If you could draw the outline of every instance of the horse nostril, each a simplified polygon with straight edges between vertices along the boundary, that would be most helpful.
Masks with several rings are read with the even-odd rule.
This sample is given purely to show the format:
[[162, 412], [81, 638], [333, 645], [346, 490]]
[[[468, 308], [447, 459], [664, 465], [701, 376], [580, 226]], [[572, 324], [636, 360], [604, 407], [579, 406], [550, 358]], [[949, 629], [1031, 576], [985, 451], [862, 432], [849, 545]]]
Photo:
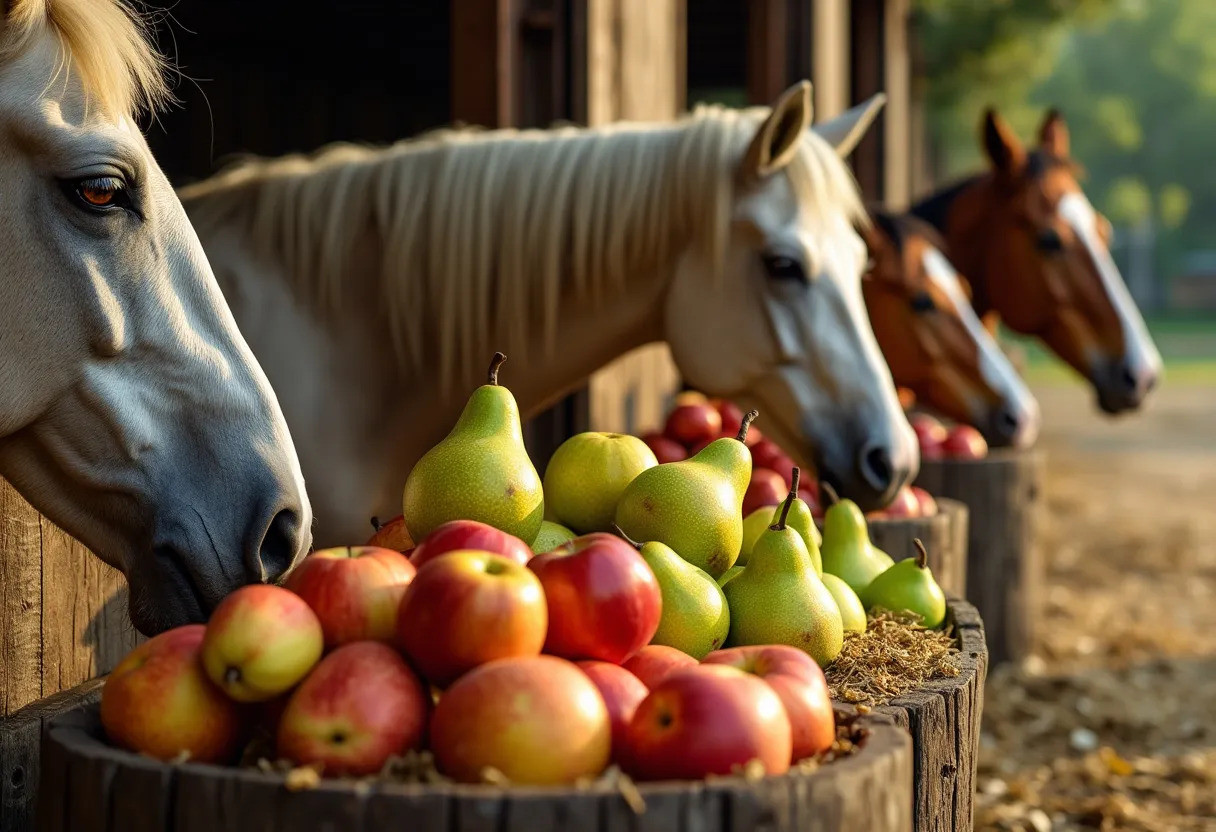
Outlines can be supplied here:
[[1009, 409], [1003, 409], [998, 417], [998, 429], [1001, 434], [1007, 437], [1011, 437], [1017, 434], [1021, 424], [1018, 414]]
[[859, 461], [860, 473], [867, 483], [877, 492], [886, 493], [894, 480], [894, 467], [888, 450], [885, 446], [877, 445], [871, 445], [862, 450]]
[[1126, 392], [1133, 394], [1137, 392], [1140, 386], [1139, 378], [1130, 365], [1125, 364], [1122, 368], [1121, 373], [1121, 381]]
[[300, 519], [294, 511], [282, 510], [274, 517], [261, 544], [258, 555], [263, 581], [274, 583], [288, 571], [292, 566], [299, 547]]

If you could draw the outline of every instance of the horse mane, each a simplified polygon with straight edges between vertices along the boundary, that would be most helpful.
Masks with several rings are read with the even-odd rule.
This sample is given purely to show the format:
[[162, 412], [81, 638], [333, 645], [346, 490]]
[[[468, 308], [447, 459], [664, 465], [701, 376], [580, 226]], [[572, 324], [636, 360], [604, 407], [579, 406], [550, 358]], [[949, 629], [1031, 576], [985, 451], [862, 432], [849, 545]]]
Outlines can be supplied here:
[[[602, 127], [516, 130], [443, 129], [381, 148], [336, 143], [310, 155], [241, 160], [207, 180], [179, 189], [179, 195], [200, 237], [221, 232], [236, 234], [255, 256], [281, 267], [285, 278], [321, 318], [337, 314], [360, 272], [377, 271], [374, 299], [387, 316], [399, 362], [416, 370], [437, 360], [440, 379], [468, 382], [483, 373], [487, 357], [499, 347], [526, 360], [527, 345], [540, 331], [546, 351], [556, 350], [560, 298], [569, 292], [597, 305], [610, 292], [623, 293], [630, 280], [666, 268], [690, 240], [720, 276], [729, 236], [737, 164], [767, 110], [702, 106], [674, 124], [617, 123]], [[828, 143], [810, 133], [787, 172], [803, 209], [825, 217], [843, 210], [852, 218], [864, 215], [854, 180]], [[506, 342], [490, 343], [493, 322], [502, 324]]]
[[77, 72], [87, 94], [98, 102], [102, 111], [114, 115], [154, 112], [170, 100], [171, 95], [165, 76], [167, 62], [151, 42], [151, 21], [122, 0], [7, 0], [7, 11], [0, 19], [0, 64], [16, 59], [28, 49], [37, 37], [48, 30], [57, 34], [61, 47], [60, 65], [54, 79]]
[[890, 240], [897, 250], [902, 251], [910, 237], [919, 236], [944, 254], [948, 251], [946, 241], [942, 235], [932, 224], [909, 212], [896, 213], [886, 210], [879, 206], [874, 205], [867, 208], [875, 226]]

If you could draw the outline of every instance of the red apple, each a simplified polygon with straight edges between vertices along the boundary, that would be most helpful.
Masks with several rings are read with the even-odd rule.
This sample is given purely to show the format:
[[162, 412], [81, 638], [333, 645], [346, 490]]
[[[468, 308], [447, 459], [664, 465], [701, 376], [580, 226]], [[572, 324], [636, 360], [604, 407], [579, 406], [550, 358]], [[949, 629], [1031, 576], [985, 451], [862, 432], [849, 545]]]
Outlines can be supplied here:
[[734, 437], [738, 434], [745, 414], [743, 410], [730, 400], [719, 398], [713, 398], [708, 401], [719, 413], [721, 421], [721, 433]]
[[912, 485], [911, 490], [918, 500], [920, 508], [920, 516], [925, 517], [935, 516], [938, 511], [938, 507], [935, 498], [924, 489]]
[[209, 680], [203, 668], [200, 656], [206, 627], [198, 624], [182, 626], [159, 634], [130, 651], [107, 677], [101, 694], [100, 713], [102, 725], [109, 740], [117, 746], [162, 760], [170, 760], [185, 752], [193, 762], [231, 762], [241, 746], [247, 724], [246, 713]]
[[371, 518], [374, 533], [368, 541], [366, 545], [386, 548], [403, 553], [408, 553], [415, 545], [405, 524], [403, 515], [398, 515], [382, 525], [376, 517]]
[[904, 519], [920, 517], [920, 503], [910, 486], [904, 485], [897, 492], [891, 503], [881, 511], [874, 514], [886, 519]]
[[592, 680], [574, 664], [551, 655], [497, 660], [467, 673], [441, 696], [431, 721], [429, 743], [440, 772], [461, 782], [480, 783], [483, 770], [491, 766], [515, 784], [560, 785], [599, 775], [609, 762], [611, 753], [611, 721], [605, 702]]
[[397, 623], [398, 644], [428, 681], [442, 688], [476, 666], [495, 659], [539, 654], [545, 642], [548, 614], [540, 580], [524, 566], [504, 556], [482, 551], [457, 550], [424, 564], [402, 598]]
[[602, 661], [589, 660], [576, 663], [596, 686], [604, 700], [610, 717], [613, 755], [619, 759], [626, 746], [626, 734], [628, 726], [639, 704], [648, 694], [648, 689], [635, 675], [621, 666]]
[[681, 461], [688, 457], [688, 452], [682, 444], [659, 433], [649, 433], [642, 437], [643, 442], [651, 449], [660, 464]]
[[980, 459], [986, 457], [988, 452], [988, 445], [981, 433], [972, 426], [960, 424], [954, 426], [949, 432], [946, 438], [941, 444], [942, 452], [946, 457], [964, 459]]
[[784, 706], [792, 728], [792, 763], [829, 749], [836, 737], [834, 711], [823, 671], [810, 656], [800, 649], [783, 645], [733, 647], [712, 652], [703, 659], [703, 664], [720, 664], [732, 666], [761, 678], [774, 690]]
[[613, 534], [591, 533], [567, 542], [550, 552], [534, 557], [527, 565], [541, 581], [548, 607], [549, 626], [543, 652], [571, 659], [597, 659], [619, 664], [646, 645], [657, 630], [661, 614], [661, 592], [653, 571], [633, 546]]
[[782, 449], [771, 440], [764, 438], [751, 447], [751, 454], [754, 468], [766, 468], [780, 472], [782, 464], [788, 457]]
[[527, 563], [533, 555], [530, 546], [517, 537], [482, 522], [462, 519], [450, 521], [439, 526], [417, 544], [410, 558], [412, 564], [419, 569], [426, 563], [444, 553], [460, 550], [478, 550], [502, 555], [522, 565]]
[[918, 412], [910, 415], [908, 420], [917, 436], [920, 449], [920, 454], [923, 459], [940, 459], [943, 455], [941, 447], [948, 434], [946, 427], [935, 417], [927, 413]]
[[753, 469], [750, 482], [744, 496], [742, 507], [742, 516], [746, 517], [756, 509], [764, 506], [780, 504], [787, 496], [789, 492], [789, 487], [782, 476], [777, 472], [763, 468]]
[[662, 682], [667, 676], [678, 670], [696, 666], [697, 661], [679, 649], [664, 645], [651, 644], [644, 647], [624, 662], [623, 667], [635, 675], [648, 689], [652, 689]]
[[310, 553], [289, 576], [283, 585], [305, 600], [320, 620], [326, 649], [355, 641], [370, 640], [391, 642], [395, 633], [398, 607], [406, 588], [417, 571], [404, 554], [392, 549], [372, 546], [327, 548]]
[[736, 668], [715, 664], [705, 664], [674, 673], [654, 688], [638, 708], [629, 726], [626, 758], [631, 775], [640, 780], [698, 780], [712, 774], [727, 775], [756, 758], [770, 775], [788, 771], [792, 754], [792, 728], [784, 706], [773, 688], [757, 677]]
[[322, 764], [324, 773], [333, 776], [364, 776], [378, 773], [389, 758], [419, 746], [425, 732], [430, 696], [421, 681], [394, 649], [378, 642], [365, 641], [343, 645], [325, 657], [292, 695], [279, 722], [276, 745], [279, 755], [300, 765]]
[[687, 404], [677, 406], [668, 416], [663, 431], [664, 435], [687, 446], [691, 446], [703, 440], [717, 438], [722, 432], [721, 418], [717, 410], [708, 404]]

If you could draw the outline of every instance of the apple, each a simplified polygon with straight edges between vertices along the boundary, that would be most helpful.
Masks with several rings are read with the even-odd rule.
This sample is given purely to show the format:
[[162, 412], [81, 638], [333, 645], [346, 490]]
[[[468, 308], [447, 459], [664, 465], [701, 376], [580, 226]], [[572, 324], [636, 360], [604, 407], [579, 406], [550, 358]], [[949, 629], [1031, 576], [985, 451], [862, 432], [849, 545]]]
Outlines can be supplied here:
[[830, 749], [836, 736], [834, 711], [823, 671], [809, 655], [800, 649], [784, 645], [763, 645], [731, 648], [711, 652], [702, 660], [702, 664], [716, 664], [732, 666], [761, 678], [773, 689], [783, 704], [791, 725], [792, 735], [791, 763]]
[[674, 397], [674, 406], [678, 407], [682, 405], [705, 405], [709, 404], [709, 400], [707, 396], [699, 391], [691, 390], [683, 390]]
[[941, 450], [944, 455], [951, 458], [968, 459], [980, 459], [986, 457], [988, 452], [988, 446], [986, 441], [977, 429], [968, 425], [960, 424], [954, 426], [949, 432], [946, 438], [941, 444]]
[[702, 441], [715, 439], [721, 434], [722, 426], [719, 412], [707, 403], [705, 404], [688, 404], [677, 406], [668, 416], [663, 431], [664, 435], [687, 446], [692, 446]]
[[391, 642], [395, 633], [398, 608], [406, 587], [413, 579], [416, 569], [404, 554], [392, 549], [372, 546], [326, 548], [309, 554], [289, 575], [283, 586], [304, 599], [316, 614], [321, 623], [325, 648], [329, 649], [349, 642], [368, 640]]
[[648, 689], [652, 689], [662, 682], [667, 676], [676, 671], [696, 666], [698, 662], [689, 655], [678, 649], [665, 645], [650, 644], [645, 646], [624, 662], [622, 666], [636, 676]]
[[508, 557], [484, 551], [458, 550], [436, 558], [423, 565], [403, 597], [397, 619], [398, 644], [426, 679], [442, 689], [476, 666], [498, 658], [538, 655], [545, 643], [548, 613], [540, 579], [525, 567]]
[[940, 459], [943, 455], [941, 447], [948, 434], [946, 427], [935, 417], [925, 412], [917, 412], [909, 415], [908, 420], [917, 436], [921, 457], [925, 459]]
[[632, 673], [618, 665], [596, 660], [577, 661], [578, 667], [588, 676], [598, 689], [607, 707], [611, 724], [613, 754], [618, 760], [626, 747], [626, 732], [638, 705], [648, 694], [648, 688]]
[[930, 517], [935, 516], [938, 512], [938, 506], [935, 498], [924, 489], [916, 486], [912, 486], [911, 491], [916, 496], [920, 506], [920, 516], [925, 517]]
[[113, 744], [125, 749], [167, 761], [187, 752], [192, 762], [230, 762], [240, 749], [248, 726], [247, 713], [210, 681], [203, 669], [200, 657], [205, 631], [203, 624], [181, 626], [164, 632], [132, 649], [107, 677], [101, 693], [100, 718], [105, 734]]
[[920, 502], [909, 486], [904, 485], [897, 492], [891, 503], [882, 510], [871, 515], [887, 519], [903, 519], [921, 517]]
[[659, 464], [678, 462], [688, 458], [688, 452], [682, 444], [659, 433], [652, 433], [645, 434], [642, 439], [654, 454]]
[[459, 519], [443, 523], [418, 543], [410, 557], [411, 562], [416, 569], [442, 554], [459, 550], [478, 550], [502, 555], [522, 565], [527, 563], [533, 553], [529, 545], [517, 537], [480, 521]]
[[756, 509], [768, 505], [778, 506], [788, 495], [789, 487], [782, 476], [777, 472], [763, 468], [753, 470], [750, 482], [743, 499], [742, 508], [742, 516], [746, 517]]
[[708, 401], [718, 412], [721, 420], [721, 433], [737, 437], [745, 414], [741, 408], [730, 400], [719, 398], [713, 398]]
[[625, 758], [630, 776], [640, 780], [698, 780], [713, 774], [730, 775], [733, 768], [758, 759], [768, 775], [787, 772], [792, 758], [792, 728], [781, 700], [773, 688], [760, 678], [734, 667], [717, 664], [705, 664], [673, 673], [655, 688], [639, 706], [629, 726]]
[[430, 696], [423, 683], [394, 649], [379, 642], [365, 641], [343, 645], [326, 656], [291, 696], [280, 719], [276, 739], [277, 754], [299, 765], [321, 764], [326, 776], [364, 776], [378, 773], [389, 758], [420, 746], [426, 726]]
[[366, 545], [386, 548], [403, 553], [407, 553], [414, 548], [415, 544], [405, 524], [403, 515], [398, 515], [382, 525], [376, 517], [370, 519], [375, 533], [368, 539]]
[[263, 702], [291, 689], [305, 677], [321, 657], [324, 645], [324, 632], [319, 618], [304, 599], [290, 590], [277, 586], [256, 584], [240, 587], [217, 604], [207, 624], [201, 650], [203, 664], [211, 680], [233, 699], [240, 702]]
[[642, 440], [634, 436], [617, 433], [587, 431], [575, 435], [564, 441], [552, 455], [544, 471], [543, 484], [546, 515], [551, 515], [551, 519], [579, 534], [594, 532], [610, 532], [613, 528], [616, 506], [626, 488], [638, 474], [659, 464], [655, 454]]
[[611, 721], [605, 701], [590, 678], [573, 663], [550, 655], [502, 659], [488, 663], [464, 675], [441, 696], [430, 723], [429, 744], [440, 772], [461, 782], [481, 783], [483, 770], [491, 766], [515, 784], [561, 785], [600, 775], [611, 757]]
[[592, 533], [568, 542], [547, 553], [535, 556], [527, 565], [540, 580], [547, 601], [549, 625], [543, 652], [571, 659], [596, 659], [620, 664], [648, 643], [657, 630], [661, 614], [661, 594], [658, 582], [650, 567], [634, 547], [617, 536], [605, 533]]

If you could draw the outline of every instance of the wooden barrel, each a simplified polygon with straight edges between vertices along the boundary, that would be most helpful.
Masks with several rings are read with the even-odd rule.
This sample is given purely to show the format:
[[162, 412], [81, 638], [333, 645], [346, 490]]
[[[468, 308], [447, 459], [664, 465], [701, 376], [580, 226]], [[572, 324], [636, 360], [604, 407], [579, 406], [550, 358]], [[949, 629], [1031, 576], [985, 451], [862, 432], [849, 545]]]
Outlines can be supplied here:
[[956, 500], [940, 499], [938, 503], [938, 513], [930, 517], [889, 519], [873, 518], [867, 521], [872, 542], [897, 561], [916, 556], [913, 540], [921, 539], [927, 547], [929, 565], [937, 581], [948, 595], [965, 597], [967, 586], [968, 511], [966, 506]]
[[705, 781], [641, 784], [638, 788], [645, 805], [639, 814], [618, 789], [597, 786], [588, 789], [431, 785], [360, 784], [352, 781], [324, 781], [315, 789], [290, 791], [283, 775], [197, 764], [166, 764], [116, 749], [104, 742], [97, 705], [89, 705], [53, 719], [44, 734], [36, 828], [41, 832], [249, 832], [271, 830], [298, 832], [367, 832], [408, 829], [418, 832], [629, 832], [692, 829], [719, 832], [805, 832], [906, 832], [912, 829], [912, 765], [909, 735], [881, 715], [859, 717], [867, 733], [858, 752], [808, 773], [796, 773], [753, 780], [731, 777]]
[[917, 483], [936, 497], [960, 501], [968, 507], [968, 547], [965, 597], [983, 616], [991, 662], [995, 665], [1027, 657], [1033, 645], [1043, 576], [1042, 556], [1037, 538], [1045, 455], [1039, 450], [1019, 451], [1000, 449], [979, 460], [922, 460]]

